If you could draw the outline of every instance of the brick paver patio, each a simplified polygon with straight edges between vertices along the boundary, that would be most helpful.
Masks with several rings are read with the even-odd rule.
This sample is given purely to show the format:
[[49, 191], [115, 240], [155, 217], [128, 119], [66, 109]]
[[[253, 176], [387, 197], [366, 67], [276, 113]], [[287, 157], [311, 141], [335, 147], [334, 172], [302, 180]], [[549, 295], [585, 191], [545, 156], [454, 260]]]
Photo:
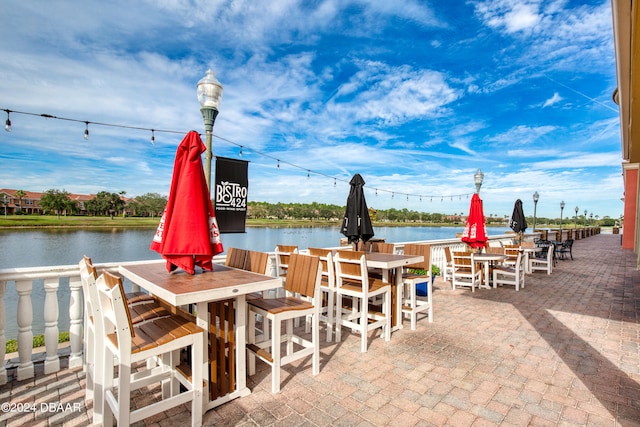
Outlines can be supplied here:
[[[405, 329], [395, 332], [388, 344], [371, 332], [369, 352], [360, 354], [359, 336], [343, 332], [342, 343], [322, 343], [321, 372], [315, 377], [311, 375], [310, 362], [284, 368], [282, 392], [274, 396], [270, 392], [270, 370], [258, 362], [258, 374], [248, 379], [252, 394], [207, 412], [204, 417], [204, 425], [237, 426], [421, 426], [547, 425], [640, 426], [640, 343], [637, 305], [640, 300], [640, 274], [636, 269], [636, 255], [620, 248], [620, 235], [603, 234], [576, 241], [573, 248], [574, 260], [559, 261], [552, 275], [539, 272], [526, 276], [525, 288], [516, 293], [512, 287], [480, 291], [452, 290], [448, 284], [438, 280], [434, 294], [434, 324], [421, 319], [417, 331], [411, 331], [405, 321]], [[44, 376], [40, 364], [35, 380], [16, 382], [10, 369], [11, 383], [0, 387], [0, 402], [33, 402], [39, 410], [30, 414], [0, 413], [0, 426], [47, 425], [88, 425], [93, 403], [84, 401], [84, 374], [80, 371], [64, 370], [56, 375]], [[188, 423], [189, 415], [186, 407], [146, 421], [148, 425], [174, 426]], [[63, 407], [43, 413], [40, 405], [47, 402], [62, 403]]]

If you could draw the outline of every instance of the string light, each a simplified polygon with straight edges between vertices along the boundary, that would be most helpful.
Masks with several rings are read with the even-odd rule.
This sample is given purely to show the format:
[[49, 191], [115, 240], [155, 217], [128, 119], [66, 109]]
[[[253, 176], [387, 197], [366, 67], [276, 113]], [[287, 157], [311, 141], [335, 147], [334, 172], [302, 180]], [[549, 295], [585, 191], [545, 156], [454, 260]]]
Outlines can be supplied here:
[[[12, 127], [9, 113], [37, 116], [45, 118], [61, 120], [81, 123], [85, 123], [84, 139], [89, 140], [89, 131], [88, 126], [90, 123], [93, 125], [112, 127], [126, 129], [142, 130], [151, 131], [151, 144], [155, 146], [155, 131], [160, 132], [184, 135], [185, 131], [165, 130], [107, 123], [88, 121], [70, 118], [59, 117], [48, 114], [40, 114], [6, 109], [2, 109], [7, 113], [7, 118], [5, 124], [5, 130], [11, 133]], [[410, 194], [406, 193], [406, 199], [408, 202], [410, 196], [417, 196], [422, 202], [422, 197], [428, 197], [432, 203], [434, 197], [441, 197], [441, 201], [444, 201], [444, 197], [448, 197], [452, 200], [456, 195], [460, 200], [463, 195], [468, 199], [473, 192], [468, 193], [444, 196], [438, 195], [428, 195]], [[338, 178], [316, 171], [314, 171], [286, 161], [281, 161], [293, 167], [307, 171], [307, 177], [310, 178], [311, 171], [315, 174], [329, 178], [333, 178], [335, 188], [337, 185]], [[228, 143], [239, 147], [239, 156], [242, 157], [243, 153], [243, 146], [233, 141], [227, 139], [218, 135], [212, 135], [217, 138]], [[280, 164], [281, 160], [267, 153], [253, 150], [257, 155], [277, 160], [277, 168], [280, 169]], [[387, 190], [381, 189], [379, 191], [391, 192], [394, 199], [395, 192]], [[349, 183], [349, 180], [340, 178], [340, 182]], [[379, 188], [374, 188], [377, 197]]]
[[7, 109], [8, 110], [5, 110], [7, 114], [7, 118], [5, 124], [5, 131], [10, 132], [12, 130], [10, 118], [10, 113], [11, 111]]

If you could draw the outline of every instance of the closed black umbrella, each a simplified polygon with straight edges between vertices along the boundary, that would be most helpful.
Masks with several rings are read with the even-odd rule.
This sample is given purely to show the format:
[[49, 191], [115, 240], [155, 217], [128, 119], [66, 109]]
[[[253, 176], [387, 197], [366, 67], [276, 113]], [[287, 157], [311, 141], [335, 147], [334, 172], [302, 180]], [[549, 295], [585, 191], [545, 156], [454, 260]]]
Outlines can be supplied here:
[[522, 233], [526, 230], [527, 226], [526, 219], [523, 211], [522, 202], [520, 199], [517, 199], [515, 203], [514, 208], [509, 224], [510, 228], [515, 232], [518, 233], [519, 240], [522, 240]]
[[360, 174], [355, 174], [350, 182], [351, 187], [347, 201], [345, 214], [340, 232], [347, 237], [349, 242], [357, 245], [359, 240], [365, 242], [374, 236], [374, 233], [364, 195], [363, 188], [365, 182]]

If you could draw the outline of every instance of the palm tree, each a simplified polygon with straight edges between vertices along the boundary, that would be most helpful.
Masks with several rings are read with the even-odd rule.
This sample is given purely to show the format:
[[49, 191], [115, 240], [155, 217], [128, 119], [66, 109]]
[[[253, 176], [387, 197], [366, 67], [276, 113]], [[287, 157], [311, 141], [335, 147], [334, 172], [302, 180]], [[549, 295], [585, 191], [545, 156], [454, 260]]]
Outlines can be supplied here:
[[23, 190], [18, 190], [15, 192], [15, 196], [19, 198], [19, 202], [18, 211], [21, 211], [22, 203], [21, 204], [22, 198], [26, 196], [26, 192]]

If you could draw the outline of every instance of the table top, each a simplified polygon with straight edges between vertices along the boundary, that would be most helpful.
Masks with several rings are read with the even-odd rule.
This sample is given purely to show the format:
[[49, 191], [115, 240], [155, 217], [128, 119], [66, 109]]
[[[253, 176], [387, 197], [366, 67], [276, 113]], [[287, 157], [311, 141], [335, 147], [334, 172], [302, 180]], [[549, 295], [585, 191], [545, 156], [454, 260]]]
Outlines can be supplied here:
[[508, 256], [504, 254], [482, 253], [472, 253], [472, 258], [477, 261], [493, 261], [504, 260], [508, 258]]
[[365, 253], [368, 267], [387, 269], [398, 268], [407, 265], [419, 263], [424, 261], [424, 257], [421, 255], [411, 255], [391, 254], [376, 252]]
[[154, 295], [175, 306], [233, 298], [239, 295], [282, 287], [282, 279], [216, 264], [213, 264], [213, 272], [204, 272], [200, 269], [196, 268], [196, 274], [191, 275], [181, 270], [177, 270], [171, 273], [167, 272], [165, 263], [144, 263], [126, 266], [120, 266], [119, 270], [122, 275]]

